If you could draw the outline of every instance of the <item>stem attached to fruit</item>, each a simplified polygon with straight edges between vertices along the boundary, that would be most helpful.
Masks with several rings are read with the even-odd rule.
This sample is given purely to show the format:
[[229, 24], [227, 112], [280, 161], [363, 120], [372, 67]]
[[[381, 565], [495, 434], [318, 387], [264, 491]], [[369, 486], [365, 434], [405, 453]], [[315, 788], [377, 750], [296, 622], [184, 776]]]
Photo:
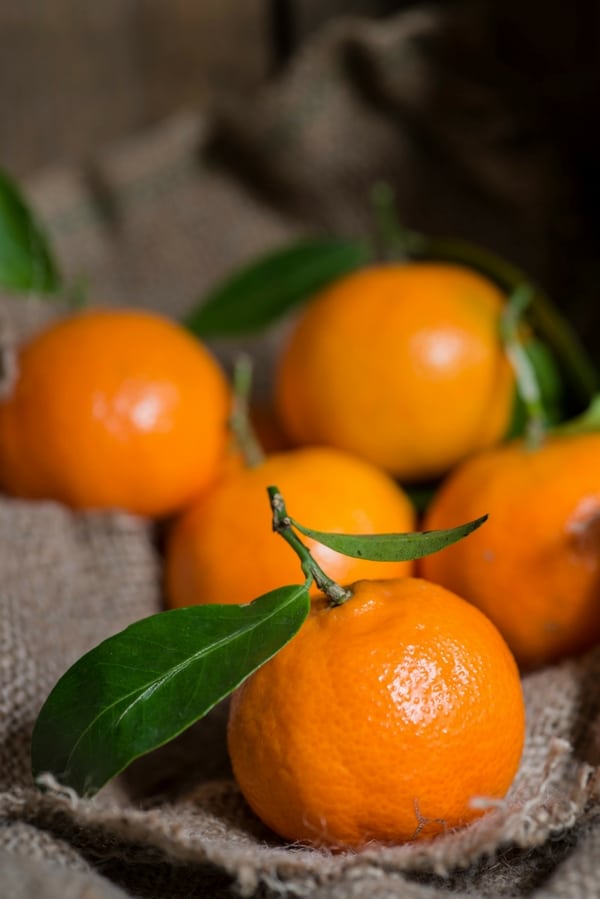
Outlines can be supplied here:
[[273, 516], [272, 526], [274, 531], [282, 537], [296, 553], [301, 563], [302, 570], [309, 581], [314, 581], [320, 590], [328, 596], [331, 605], [341, 605], [352, 597], [352, 592], [342, 587], [326, 575], [314, 559], [307, 548], [294, 531], [291, 520], [288, 515], [283, 497], [276, 486], [271, 486], [267, 488]]
[[424, 238], [420, 235], [402, 225], [397, 214], [394, 192], [390, 184], [381, 180], [373, 186], [370, 197], [376, 225], [376, 242], [379, 255], [384, 261], [408, 262], [423, 249]]
[[536, 372], [525, 350], [520, 332], [520, 328], [524, 313], [531, 300], [533, 294], [532, 289], [528, 284], [522, 284], [512, 293], [501, 320], [501, 334], [506, 355], [512, 367], [517, 384], [517, 388], [524, 406], [526, 414], [525, 440], [529, 448], [538, 449], [545, 436], [548, 424], [542, 400], [541, 391]]
[[251, 357], [246, 354], [240, 354], [237, 358], [235, 363], [233, 381], [233, 406], [229, 422], [230, 428], [246, 464], [250, 469], [259, 465], [264, 461], [264, 454], [251, 423], [249, 413], [249, 398], [252, 384], [253, 366]]

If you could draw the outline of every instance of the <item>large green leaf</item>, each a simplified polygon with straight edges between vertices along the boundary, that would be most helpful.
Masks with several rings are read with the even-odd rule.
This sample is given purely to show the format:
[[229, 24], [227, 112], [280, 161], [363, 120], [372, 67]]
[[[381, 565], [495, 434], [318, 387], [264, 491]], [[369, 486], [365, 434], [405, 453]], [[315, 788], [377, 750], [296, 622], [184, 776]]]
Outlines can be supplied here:
[[184, 319], [184, 324], [199, 337], [237, 336], [256, 331], [269, 325], [294, 306], [330, 282], [360, 267], [369, 260], [369, 251], [365, 243], [338, 239], [317, 238], [300, 241], [262, 257], [255, 262], [239, 270], [209, 293]]
[[467, 536], [485, 522], [489, 516], [485, 515], [477, 519], [450, 529], [417, 532], [368, 535], [355, 535], [324, 532], [308, 528], [300, 524], [295, 519], [290, 518], [291, 524], [301, 533], [330, 548], [347, 556], [375, 561], [402, 561], [413, 560], [436, 552]]
[[9, 290], [45, 293], [55, 292], [59, 287], [60, 279], [48, 242], [18, 188], [8, 176], [0, 170], [0, 286]]
[[43, 706], [36, 723], [32, 741], [32, 766], [34, 777], [46, 772], [83, 795], [91, 795], [136, 758], [167, 742], [194, 723], [288, 642], [300, 628], [311, 607], [306, 585], [281, 587], [246, 605], [205, 605], [163, 612], [137, 622], [85, 654], [60, 679]]

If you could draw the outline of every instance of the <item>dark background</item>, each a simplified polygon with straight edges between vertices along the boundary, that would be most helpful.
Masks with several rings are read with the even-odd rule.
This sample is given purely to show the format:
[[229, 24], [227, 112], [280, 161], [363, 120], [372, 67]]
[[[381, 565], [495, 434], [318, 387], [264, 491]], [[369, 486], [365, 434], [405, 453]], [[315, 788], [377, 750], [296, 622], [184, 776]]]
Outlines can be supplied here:
[[[102, 144], [151, 124], [180, 106], [200, 107], [223, 92], [248, 96], [273, 77], [309, 35], [341, 15], [380, 18], [409, 7], [440, 7], [486, 20], [491, 41], [486, 48], [521, 92], [523, 79], [528, 80], [533, 102], [539, 102], [537, 127], [547, 127], [549, 138], [564, 144], [566, 156], [576, 161], [584, 178], [595, 172], [598, 144], [597, 116], [600, 78], [600, 5], [594, 0], [573, 0], [570, 4], [526, 0], [427, 3], [388, 0], [168, 0], [102, 0], [3, 0], [0, 9], [0, 140], [2, 163], [18, 175], [58, 160], [78, 161]], [[590, 193], [598, 194], [597, 177], [590, 180]]]
[[[0, 164], [18, 178], [26, 179], [59, 166], [83, 166], [102, 149], [138, 135], [178, 110], [217, 111], [226, 97], [245, 102], [250, 123], [255, 99], [322, 28], [332, 28], [342, 15], [378, 19], [418, 7], [443, 10], [447, 40], [439, 42], [446, 57], [440, 71], [452, 72], [454, 104], [457, 83], [478, 84], [501, 98], [514, 120], [506, 133], [507, 153], [514, 162], [546, 147], [560, 176], [551, 188], [565, 199], [548, 202], [550, 243], [550, 262], [539, 271], [547, 277], [546, 287], [560, 294], [562, 304], [577, 306], [575, 318], [589, 346], [599, 347], [592, 334], [600, 323], [596, 287], [600, 272], [598, 241], [600, 226], [599, 131], [597, 122], [600, 94], [600, 4], [595, 0], [575, 0], [569, 4], [520, 0], [425, 3], [384, 0], [112, 0], [4, 0], [0, 5]], [[431, 116], [443, 115], [446, 85], [441, 79]], [[499, 239], [493, 249], [510, 250], [520, 262], [518, 242]], [[506, 173], [506, 192], [516, 194], [522, 188]], [[435, 228], [436, 209], [433, 202], [429, 213]], [[461, 222], [442, 212], [440, 219]], [[499, 133], [496, 146], [506, 139]]]

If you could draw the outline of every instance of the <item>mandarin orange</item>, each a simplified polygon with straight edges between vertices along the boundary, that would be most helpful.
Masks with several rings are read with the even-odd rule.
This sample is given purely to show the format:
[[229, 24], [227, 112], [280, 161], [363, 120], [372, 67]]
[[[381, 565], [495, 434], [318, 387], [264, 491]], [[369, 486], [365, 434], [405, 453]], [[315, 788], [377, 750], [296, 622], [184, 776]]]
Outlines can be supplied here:
[[508, 791], [518, 766], [524, 739], [524, 705], [516, 663], [497, 629], [476, 608], [442, 588], [419, 579], [407, 578], [354, 583], [350, 600], [332, 608], [323, 597], [313, 600], [310, 616], [296, 636], [237, 690], [232, 699], [227, 738], [234, 774], [250, 806], [267, 825], [284, 838], [316, 845], [357, 848], [373, 840], [387, 844], [427, 838], [467, 823], [483, 813], [476, 798], [499, 799]]
[[541, 448], [532, 450], [519, 440], [472, 457], [452, 472], [432, 502], [424, 522], [424, 528], [448, 528], [484, 511], [490, 514], [487, 524], [468, 538], [418, 562], [422, 575], [459, 593], [486, 613], [495, 623], [523, 667], [539, 666], [588, 648], [600, 639], [600, 433], [549, 438]]
[[[298, 563], [283, 542], [272, 534], [268, 526], [270, 516], [266, 487], [276, 483], [290, 502], [299, 521], [319, 530], [358, 533], [405, 532], [414, 529], [414, 510], [404, 491], [387, 475], [369, 463], [338, 450], [312, 447], [273, 454], [254, 468], [232, 467], [216, 486], [177, 518], [168, 537], [166, 552], [166, 593], [168, 606], [176, 607], [206, 603], [245, 603], [270, 590], [298, 580]], [[331, 577], [344, 583], [368, 576], [399, 576], [412, 572], [413, 562], [374, 562], [363, 559], [351, 559], [312, 541], [307, 541], [318, 564], [322, 565]]]
[[283, 426], [295, 444], [327, 444], [358, 454], [405, 481], [439, 476], [471, 452], [497, 443], [509, 429], [515, 392], [514, 377], [500, 341], [499, 324], [505, 297], [491, 282], [473, 271], [457, 265], [437, 263], [412, 263], [374, 266], [349, 275], [326, 288], [302, 312], [281, 357], [276, 379], [276, 404]]
[[139, 515], [160, 516], [180, 508], [209, 486], [215, 478], [225, 446], [231, 395], [224, 374], [207, 349], [177, 324], [152, 312], [122, 310], [91, 310], [70, 316], [47, 328], [21, 348], [18, 358], [18, 375], [9, 395], [0, 401], [0, 483], [10, 494], [31, 499], [54, 499], [76, 508], [120, 507]]

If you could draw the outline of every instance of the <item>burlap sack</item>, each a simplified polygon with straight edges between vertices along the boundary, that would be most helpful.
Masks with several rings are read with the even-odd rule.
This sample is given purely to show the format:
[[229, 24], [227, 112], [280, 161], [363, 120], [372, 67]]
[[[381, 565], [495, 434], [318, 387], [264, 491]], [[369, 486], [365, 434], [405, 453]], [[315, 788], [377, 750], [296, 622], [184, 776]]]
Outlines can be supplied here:
[[[302, 233], [327, 230], [340, 234], [371, 234], [374, 228], [368, 193], [377, 179], [388, 179], [396, 191], [400, 216], [406, 224], [434, 234], [468, 238], [504, 255], [541, 281], [567, 311], [592, 349], [600, 350], [594, 319], [597, 256], [582, 201], [577, 201], [576, 169], [565, 166], [565, 146], [569, 132], [555, 116], [557, 101], [548, 88], [557, 81], [539, 58], [535, 84], [508, 54], [497, 58], [493, 26], [482, 3], [462, 15], [458, 2], [447, 15], [421, 7], [383, 22], [338, 21], [307, 44], [281, 82], [263, 93], [255, 103], [215, 107], [209, 117], [184, 109], [147, 133], [100, 150], [85, 167], [52, 168], [29, 179], [26, 188], [52, 234], [67, 279], [82, 281], [95, 301], [148, 306], [178, 315], [233, 267]], [[588, 69], [572, 69], [568, 85], [577, 98], [592, 81]], [[541, 39], [535, 12], [522, 11], [531, 33]]]
[[[35, 716], [57, 676], [86, 649], [133, 620], [161, 608], [161, 568], [152, 527], [123, 514], [74, 514], [52, 503], [29, 503], [3, 498], [0, 502], [0, 576], [2, 588], [0, 679], [0, 897], [168, 897], [217, 896], [414, 897], [473, 896], [600, 897], [600, 694], [600, 650], [525, 678], [529, 730], [522, 765], [510, 795], [471, 827], [426, 844], [334, 854], [283, 844], [250, 814], [229, 774], [224, 737], [225, 705], [170, 745], [140, 761], [92, 800], [83, 801], [50, 780], [45, 795], [34, 790], [28, 769], [28, 743]], [[222, 113], [209, 126], [193, 114], [181, 115], [153, 133], [97, 157], [93, 170], [46, 173], [28, 188], [46, 220], [68, 276], [86, 275], [96, 300], [157, 307], [176, 315], [232, 265], [312, 226], [355, 234], [367, 225], [364, 198], [376, 176], [394, 180], [407, 221], [479, 238], [544, 275], [552, 258], [551, 217], [565, 208], [565, 176], [552, 152], [533, 141], [516, 161], [507, 150], [506, 133], [517, 134], [522, 123], [491, 75], [484, 85], [469, 78], [468, 60], [482, 53], [480, 43], [461, 33], [462, 67], [450, 65], [444, 52], [446, 23], [434, 14], [418, 12], [376, 25], [340, 23], [308, 47], [284, 81], [253, 108]], [[54, 312], [46, 303], [33, 299], [2, 303], [3, 342], [31, 330]], [[253, 344], [267, 363], [278, 340], [272, 335]]]

